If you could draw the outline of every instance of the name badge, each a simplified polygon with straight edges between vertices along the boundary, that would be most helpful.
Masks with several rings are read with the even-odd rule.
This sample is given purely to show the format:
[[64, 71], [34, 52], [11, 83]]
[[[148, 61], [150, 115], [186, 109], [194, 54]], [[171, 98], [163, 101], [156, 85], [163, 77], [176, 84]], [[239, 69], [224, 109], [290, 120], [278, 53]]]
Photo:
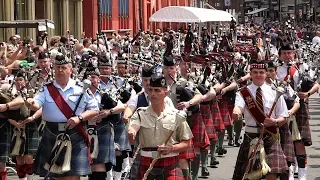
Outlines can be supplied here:
[[66, 127], [66, 123], [58, 123], [58, 131], [60, 131], [61, 132], [66, 130], [65, 125]]

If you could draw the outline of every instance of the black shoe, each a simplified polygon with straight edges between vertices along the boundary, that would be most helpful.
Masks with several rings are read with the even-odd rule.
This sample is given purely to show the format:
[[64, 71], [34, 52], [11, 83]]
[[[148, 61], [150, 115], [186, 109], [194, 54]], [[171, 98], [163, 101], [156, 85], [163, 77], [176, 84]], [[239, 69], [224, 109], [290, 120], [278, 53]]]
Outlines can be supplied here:
[[207, 168], [206, 167], [202, 167], [201, 175], [202, 177], [206, 177], [210, 176], [210, 174]]
[[235, 146], [238, 147], [240, 147], [241, 144], [239, 140], [236, 140], [235, 142]]
[[231, 146], [235, 145], [234, 144], [232, 139], [229, 139], [228, 145]]
[[210, 166], [214, 166], [219, 164], [219, 160], [218, 162], [215, 157], [211, 157]]
[[218, 155], [220, 156], [224, 154], [222, 148], [218, 148], [217, 151]]
[[227, 153], [227, 149], [223, 148], [222, 149], [223, 154], [226, 154]]

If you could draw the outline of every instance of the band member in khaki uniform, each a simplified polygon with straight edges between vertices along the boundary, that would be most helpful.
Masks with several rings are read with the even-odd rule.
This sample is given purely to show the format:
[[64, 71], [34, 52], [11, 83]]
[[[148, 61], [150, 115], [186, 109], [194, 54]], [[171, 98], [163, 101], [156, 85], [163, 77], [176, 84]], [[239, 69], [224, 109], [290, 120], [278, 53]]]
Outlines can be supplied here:
[[[265, 82], [267, 65], [262, 61], [259, 62], [255, 61], [251, 65], [251, 72], [250, 72], [253, 83], [240, 91], [236, 96], [235, 106], [233, 112], [234, 119], [239, 120], [243, 113], [246, 124], [244, 140], [240, 147], [236, 164], [233, 176], [233, 180], [242, 180], [248, 167], [247, 166], [249, 162], [248, 157], [251, 157], [250, 147], [253, 139], [258, 138], [262, 140], [266, 156], [265, 156], [267, 164], [270, 168], [266, 176], [266, 180], [276, 180], [278, 175], [287, 171], [288, 167], [278, 138], [276, 138], [279, 124], [284, 124], [288, 116], [287, 107], [283, 97], [280, 97], [276, 104], [275, 109], [272, 113], [270, 118], [264, 114], [269, 114], [276, 98], [276, 91], [269, 86]], [[262, 167], [263, 159], [259, 157], [258, 165], [256, 166], [257, 162], [250, 164], [254, 167], [246, 172], [250, 173], [261, 169], [256, 167]], [[266, 129], [264, 132], [262, 126], [262, 124]], [[259, 135], [262, 131], [262, 136]]]
[[[156, 74], [151, 77], [150, 83], [150, 87], [148, 91], [148, 97], [152, 104], [145, 108], [138, 109], [132, 117], [130, 121], [130, 125], [128, 129], [128, 133], [129, 139], [134, 140], [137, 133], [139, 130], [139, 140], [142, 148], [141, 155], [141, 161], [138, 174], [137, 179], [142, 179], [150, 164], [157, 156], [157, 152], [161, 153], [160, 160], [159, 158], [153, 167], [153, 172], [149, 174], [148, 179], [156, 179], [160, 177], [164, 179], [180, 180], [184, 179], [182, 171], [178, 166], [179, 162], [179, 153], [187, 150], [190, 145], [190, 141], [193, 136], [191, 131], [186, 121], [186, 114], [166, 105], [164, 99], [168, 94], [166, 78], [161, 75]], [[167, 138], [169, 142], [165, 142]]]

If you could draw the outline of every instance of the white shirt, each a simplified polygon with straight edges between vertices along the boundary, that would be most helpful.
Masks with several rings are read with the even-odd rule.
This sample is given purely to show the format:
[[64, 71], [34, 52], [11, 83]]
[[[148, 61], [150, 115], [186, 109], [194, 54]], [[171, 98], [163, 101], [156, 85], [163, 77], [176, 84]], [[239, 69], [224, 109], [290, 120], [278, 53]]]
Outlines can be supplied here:
[[320, 45], [320, 37], [319, 36], [315, 36], [312, 40], [313, 45]]
[[[270, 86], [265, 83], [261, 86], [260, 87], [262, 91], [262, 96], [264, 107], [264, 111], [266, 115], [268, 115], [271, 109], [273, 104], [276, 97], [276, 91], [271, 88], [271, 86]], [[247, 126], [253, 126], [253, 127], [257, 126], [256, 122], [247, 109], [243, 98], [240, 93], [241, 92], [237, 92], [236, 95], [235, 105], [244, 109], [244, 118]], [[288, 113], [286, 103], [283, 97], [281, 96], [278, 101], [274, 110], [272, 113], [271, 117], [274, 118], [284, 117], [288, 117]], [[247, 86], [248, 89], [254, 97], [256, 96], [256, 92], [258, 88], [259, 87], [252, 83], [251, 85]]]

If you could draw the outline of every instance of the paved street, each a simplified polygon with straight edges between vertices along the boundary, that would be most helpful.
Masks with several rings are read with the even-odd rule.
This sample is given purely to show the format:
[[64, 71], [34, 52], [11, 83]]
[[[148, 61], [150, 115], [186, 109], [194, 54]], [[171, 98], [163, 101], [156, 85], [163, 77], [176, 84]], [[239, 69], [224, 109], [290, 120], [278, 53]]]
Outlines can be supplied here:
[[[313, 142], [313, 146], [307, 148], [308, 158], [308, 180], [320, 180], [320, 99], [317, 93], [310, 98], [310, 112], [311, 118], [310, 123], [312, 134]], [[227, 141], [225, 141], [225, 148], [229, 151], [225, 156], [217, 157], [221, 164], [216, 167], [209, 168], [211, 176], [206, 179], [213, 180], [228, 180], [232, 178], [235, 163], [238, 151], [239, 148], [234, 147], [230, 147], [227, 145]], [[8, 180], [18, 180], [17, 175], [10, 175]], [[39, 177], [35, 177], [35, 180], [40, 179]], [[82, 178], [84, 180], [88, 178]]]

